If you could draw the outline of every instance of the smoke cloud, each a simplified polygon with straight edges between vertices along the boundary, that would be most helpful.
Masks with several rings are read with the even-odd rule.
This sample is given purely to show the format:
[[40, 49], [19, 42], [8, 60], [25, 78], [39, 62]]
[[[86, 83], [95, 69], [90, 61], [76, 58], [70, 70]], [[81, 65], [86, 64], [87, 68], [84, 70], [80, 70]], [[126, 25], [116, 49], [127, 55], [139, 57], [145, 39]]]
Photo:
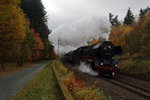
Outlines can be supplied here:
[[[79, 20], [77, 20], [70, 24], [65, 24], [60, 26], [52, 32], [49, 36], [49, 40], [52, 41], [52, 42], [55, 47], [55, 52], [58, 53], [58, 44], [59, 46], [59, 54], [63, 54], [69, 52], [67, 51], [73, 50], [81, 46], [87, 45], [87, 42], [93, 39], [94, 38], [99, 38], [100, 36], [105, 38], [108, 39], [109, 33], [109, 26], [110, 28], [109, 22], [107, 18], [108, 17], [102, 17], [100, 18], [91, 16], [89, 17], [85, 17]], [[59, 44], [58, 42], [59, 40]]]
[[86, 73], [93, 76], [98, 76], [98, 73], [92, 70], [89, 64], [87, 64], [83, 62], [81, 62], [79, 68], [79, 70], [83, 72], [84, 73]]

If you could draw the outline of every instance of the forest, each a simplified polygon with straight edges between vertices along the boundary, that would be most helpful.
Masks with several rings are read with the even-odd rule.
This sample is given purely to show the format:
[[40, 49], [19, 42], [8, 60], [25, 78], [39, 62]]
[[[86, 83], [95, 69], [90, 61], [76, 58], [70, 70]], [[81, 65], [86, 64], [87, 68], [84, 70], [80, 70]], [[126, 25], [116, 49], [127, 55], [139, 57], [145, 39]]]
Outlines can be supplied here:
[[53, 58], [53, 55], [55, 55], [53, 51], [54, 47], [48, 39], [48, 35], [52, 32], [48, 29], [47, 22], [47, 15], [44, 7], [41, 1], [42, 0], [0, 0], [0, 60], [1, 68], [5, 70], [5, 65], [8, 63], [15, 63], [19, 66], [28, 61], [39, 61]]
[[130, 73], [143, 75], [149, 77], [150, 75], [149, 65], [150, 63], [149, 59], [150, 59], [150, 20], [150, 8], [148, 7], [144, 9], [141, 9], [139, 13], [138, 18], [133, 14], [130, 8], [128, 10], [123, 22], [121, 22], [118, 20], [118, 16], [114, 16], [111, 12], [109, 15], [109, 20], [111, 24], [111, 27], [109, 39], [111, 41], [116, 45], [120, 45], [123, 49], [123, 53], [122, 56], [119, 56], [115, 58], [122, 60], [120, 62], [120, 66], [124, 66], [123, 70], [128, 72]]

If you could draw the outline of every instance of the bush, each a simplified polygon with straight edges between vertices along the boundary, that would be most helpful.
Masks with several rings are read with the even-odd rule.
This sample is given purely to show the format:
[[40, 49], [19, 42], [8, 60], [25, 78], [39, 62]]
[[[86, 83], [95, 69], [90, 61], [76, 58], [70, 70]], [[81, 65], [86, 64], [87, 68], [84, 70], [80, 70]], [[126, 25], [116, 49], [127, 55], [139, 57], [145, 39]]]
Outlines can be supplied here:
[[150, 78], [150, 65], [149, 67], [150, 63], [150, 60], [146, 60], [138, 59], [135, 60], [130, 59], [122, 61], [118, 64], [121, 66], [121, 71], [136, 75], [144, 76], [145, 77]]
[[[54, 61], [54, 63], [58, 71], [59, 72], [62, 79], [67, 88], [71, 94], [74, 98], [76, 100], [103, 100], [107, 98], [104, 96], [103, 92], [102, 92], [93, 85], [94, 86], [87, 87], [85, 83], [82, 81], [76, 78], [75, 77], [73, 73], [74, 72], [69, 72], [67, 68], [65, 68], [61, 62], [57, 60], [58, 61]], [[110, 97], [106, 99], [112, 99]]]

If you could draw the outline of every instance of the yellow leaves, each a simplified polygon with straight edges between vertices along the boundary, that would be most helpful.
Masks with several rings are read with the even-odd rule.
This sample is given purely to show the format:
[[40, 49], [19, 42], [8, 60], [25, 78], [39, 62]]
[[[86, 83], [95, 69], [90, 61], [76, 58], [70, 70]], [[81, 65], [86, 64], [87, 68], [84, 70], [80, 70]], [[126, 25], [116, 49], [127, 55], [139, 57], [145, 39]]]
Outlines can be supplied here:
[[143, 24], [143, 28], [149, 33], [150, 33], [150, 11], [147, 15]]
[[126, 26], [125, 30], [124, 30], [123, 34], [130, 34], [130, 32], [134, 29], [130, 26]]
[[7, 4], [17, 5], [22, 1], [20, 0], [0, 0], [0, 4], [4, 4], [2, 5]]
[[95, 45], [100, 43], [105, 39], [101, 37], [98, 37], [100, 38], [96, 40], [95, 38], [92, 40], [87, 42], [89, 46], [90, 45]]
[[0, 48], [1, 46], [0, 52], [0, 54], [1, 52], [0, 57], [6, 58], [4, 59], [11, 58], [13, 56], [18, 56], [20, 52], [21, 48], [21, 45], [24, 40], [25, 37], [26, 23], [23, 12], [22, 11], [19, 7], [18, 5], [19, 1], [20, 0], [1, 0], [0, 3]]
[[101, 92], [93, 83], [93, 86], [86, 86], [86, 85], [83, 81], [79, 79], [74, 76], [73, 72], [69, 72], [67, 68], [58, 60], [55, 60], [53, 63], [53, 65], [55, 65], [59, 74], [60, 77], [65, 84], [65, 85], [74, 98], [76, 100], [103, 100], [108, 99], [104, 96], [103, 92]]
[[0, 8], [2, 8], [0, 11], [0, 27], [1, 25], [0, 30], [0, 32], [3, 34], [16, 34], [19, 39], [24, 39], [25, 35], [25, 20], [23, 12], [21, 12], [21, 10], [18, 6], [10, 5], [0, 5]]

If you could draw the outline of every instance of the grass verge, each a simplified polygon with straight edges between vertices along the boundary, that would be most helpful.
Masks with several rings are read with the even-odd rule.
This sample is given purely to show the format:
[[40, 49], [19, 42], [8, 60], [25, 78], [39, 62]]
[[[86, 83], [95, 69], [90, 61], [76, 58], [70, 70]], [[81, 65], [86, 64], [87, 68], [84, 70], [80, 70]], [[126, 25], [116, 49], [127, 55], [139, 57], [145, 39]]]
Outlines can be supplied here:
[[129, 74], [141, 76], [147, 78], [149, 78], [150, 80], [150, 61], [149, 59], [145, 59], [141, 57], [137, 54], [131, 56], [128, 54], [126, 54], [122, 56], [116, 56], [113, 58], [119, 61], [118, 65], [120, 66], [121, 72], [129, 73]]
[[62, 61], [56, 60], [55, 60], [53, 64], [56, 68], [59, 73], [59, 75], [62, 80], [69, 91], [71, 95], [72, 95], [75, 100], [111, 100], [110, 96], [109, 98], [105, 97], [103, 92], [101, 92], [93, 83], [93, 86], [88, 86], [81, 80], [76, 78], [74, 74], [72, 73], [74, 72], [70, 72], [61, 62]]
[[136, 59], [125, 59], [127, 60], [122, 60], [119, 62], [119, 66], [120, 66], [122, 72], [124, 72], [135, 75], [143, 76], [147, 78], [150, 78], [150, 60]]
[[10, 99], [13, 100], [64, 100], [64, 98], [60, 90], [55, 76], [54, 77], [54, 73], [51, 66], [49, 65], [50, 66], [46, 66], [43, 70], [38, 73], [38, 75], [36, 75], [36, 77], [32, 80], [22, 89], [17, 94]]

